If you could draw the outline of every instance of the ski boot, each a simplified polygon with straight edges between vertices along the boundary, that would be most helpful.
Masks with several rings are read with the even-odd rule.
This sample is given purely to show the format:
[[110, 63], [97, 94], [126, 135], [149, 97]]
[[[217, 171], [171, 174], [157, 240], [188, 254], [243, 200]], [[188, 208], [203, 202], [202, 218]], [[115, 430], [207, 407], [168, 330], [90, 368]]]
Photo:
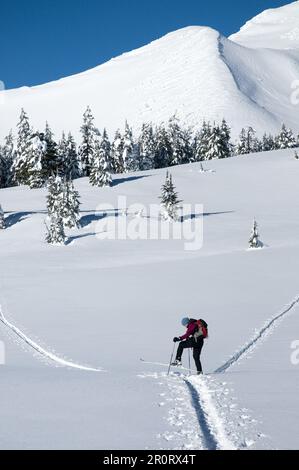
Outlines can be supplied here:
[[176, 367], [181, 367], [182, 365], [182, 364], [181, 360], [178, 360], [178, 359], [174, 361], [171, 365], [171, 366]]

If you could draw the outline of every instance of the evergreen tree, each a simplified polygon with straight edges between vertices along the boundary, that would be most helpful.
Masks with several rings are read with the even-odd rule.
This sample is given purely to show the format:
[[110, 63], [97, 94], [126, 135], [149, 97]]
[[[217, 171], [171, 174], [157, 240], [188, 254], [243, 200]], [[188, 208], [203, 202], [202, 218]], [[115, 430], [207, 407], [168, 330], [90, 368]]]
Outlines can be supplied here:
[[104, 129], [101, 141], [99, 143], [98, 139], [95, 143], [95, 150], [90, 175], [90, 182], [93, 186], [104, 187], [108, 187], [112, 185], [111, 169], [110, 161], [111, 157], [111, 147], [106, 130]]
[[66, 234], [65, 236], [63, 221], [61, 217], [56, 215], [57, 214], [52, 214], [49, 219], [50, 221], [50, 226], [46, 225], [47, 230], [46, 237], [46, 241], [48, 244], [57, 245], [64, 245], [66, 241]]
[[222, 136], [222, 149], [221, 153], [223, 156], [219, 158], [227, 158], [231, 157], [232, 153], [233, 147], [231, 140], [231, 129], [228, 125], [225, 119], [224, 120], [223, 118], [222, 123], [220, 128]]
[[193, 158], [195, 162], [203, 161], [208, 159], [207, 154], [209, 147], [209, 142], [212, 132], [211, 124], [204, 121], [202, 127], [198, 133], [196, 134], [194, 144], [194, 154]]
[[124, 172], [123, 158], [124, 146], [124, 142], [121, 134], [119, 130], [117, 130], [115, 136], [112, 146], [111, 153], [112, 165], [112, 169], [113, 173], [118, 174], [120, 174]]
[[150, 170], [154, 168], [154, 159], [155, 149], [154, 134], [153, 127], [151, 123], [143, 124], [140, 137], [139, 138], [139, 169], [142, 171]]
[[52, 176], [62, 173], [62, 167], [63, 157], [59, 153], [58, 145], [54, 140], [54, 135], [47, 121], [44, 134], [41, 133], [40, 136], [41, 141], [44, 142], [44, 154], [42, 162], [43, 172], [44, 181], [46, 181]]
[[127, 121], [126, 122], [125, 127], [125, 131], [123, 141], [123, 153], [122, 157], [124, 172], [125, 173], [138, 170], [138, 162], [136, 156], [136, 151], [133, 139], [132, 129], [130, 127]]
[[169, 119], [168, 128], [169, 140], [171, 148], [171, 155], [170, 166], [180, 165], [186, 162], [185, 152], [185, 148], [186, 142], [185, 142], [182, 130], [180, 126], [178, 118], [174, 116]]
[[66, 158], [64, 162], [64, 166], [65, 168], [64, 173], [67, 179], [72, 179], [72, 180], [80, 177], [81, 175], [80, 167], [79, 162], [77, 150], [75, 141], [71, 133], [69, 133], [66, 142]]
[[280, 133], [277, 137], [276, 140], [276, 145], [277, 149], [282, 149], [293, 148], [297, 146], [296, 140], [293, 133], [291, 129], [287, 129], [285, 125], [283, 123], [282, 128]]
[[155, 146], [154, 165], [156, 169], [163, 168], [167, 167], [171, 165], [172, 157], [172, 148], [168, 133], [163, 123], [156, 129], [155, 138]]
[[45, 147], [46, 145], [43, 139], [43, 134], [35, 134], [31, 140], [31, 152], [28, 157], [28, 161], [27, 166], [28, 176], [27, 183], [31, 189], [40, 188], [43, 186], [45, 181], [44, 176], [43, 168], [42, 164], [45, 152]]
[[162, 187], [162, 196], [159, 198], [161, 199], [162, 217], [166, 220], [178, 221], [178, 217], [179, 203], [183, 201], [178, 200], [178, 194], [175, 189], [172, 178], [172, 175], [167, 172], [166, 180]]
[[14, 140], [12, 130], [5, 139], [4, 146], [0, 147], [0, 187], [4, 188], [13, 185], [13, 162], [15, 157]]
[[16, 157], [14, 161], [12, 170], [16, 183], [20, 185], [28, 183], [28, 164], [30, 157], [31, 159], [32, 147], [31, 136], [32, 132], [30, 126], [28, 117], [25, 111], [22, 109], [19, 121], [17, 126], [18, 128], [17, 146], [16, 151]]
[[0, 203], [0, 230], [5, 229], [6, 227], [4, 215], [4, 212]]
[[228, 158], [230, 155], [230, 132], [225, 122], [225, 126], [221, 127], [215, 124], [212, 129], [209, 138], [206, 144], [205, 156], [205, 160], [218, 159]]
[[237, 154], [239, 155], [243, 155], [253, 153], [255, 150], [255, 144], [256, 146], [255, 137], [255, 132], [253, 128], [251, 127], [246, 128], [248, 129], [242, 129], [237, 147]]
[[64, 179], [63, 196], [63, 200], [62, 204], [61, 213], [62, 218], [64, 227], [71, 229], [77, 228], [81, 227], [79, 222], [80, 218], [80, 197], [78, 192], [75, 188], [72, 180], [68, 180]]
[[269, 135], [265, 133], [263, 136], [261, 146], [262, 151], [271, 151], [276, 149], [275, 141], [272, 135], [270, 133]]
[[79, 149], [79, 154], [83, 176], [89, 176], [94, 155], [94, 151], [95, 141], [99, 133], [94, 124], [94, 119], [93, 115], [89, 106], [88, 106], [83, 116], [83, 124], [81, 128], [82, 139], [82, 143]]
[[251, 236], [249, 241], [249, 245], [250, 249], [252, 249], [261, 248], [263, 245], [261, 241], [259, 240], [258, 225], [256, 221], [257, 220], [254, 220], [253, 225]]

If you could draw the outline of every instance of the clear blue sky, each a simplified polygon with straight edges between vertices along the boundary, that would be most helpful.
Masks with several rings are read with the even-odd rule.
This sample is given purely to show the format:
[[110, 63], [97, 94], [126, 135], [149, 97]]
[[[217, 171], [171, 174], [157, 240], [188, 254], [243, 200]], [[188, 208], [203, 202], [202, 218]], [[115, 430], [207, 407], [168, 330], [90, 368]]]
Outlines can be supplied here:
[[143, 45], [169, 32], [185, 26], [194, 25], [204, 25], [213, 27], [227, 36], [236, 31], [250, 18], [267, 8], [274, 8], [290, 2], [286, 0], [191, 0], [11, 0], [1, 2], [0, 53], [0, 80], [4, 81], [7, 89], [25, 85], [35, 85], [80, 72], [98, 65], [115, 56]]

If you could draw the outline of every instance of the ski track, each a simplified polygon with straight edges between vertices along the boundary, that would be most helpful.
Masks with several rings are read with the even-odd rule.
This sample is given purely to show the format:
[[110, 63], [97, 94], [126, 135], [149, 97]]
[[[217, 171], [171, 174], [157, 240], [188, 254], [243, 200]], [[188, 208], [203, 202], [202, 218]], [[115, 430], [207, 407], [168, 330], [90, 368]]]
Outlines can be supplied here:
[[28, 337], [19, 329], [7, 320], [4, 315], [0, 305], [0, 320], [7, 328], [18, 336], [18, 337], [35, 351], [45, 358], [49, 359], [53, 362], [62, 366], [84, 371], [93, 372], [105, 372], [100, 368], [94, 368], [86, 366], [81, 365], [61, 358], [50, 352], [45, 350], [32, 340]]
[[203, 444], [207, 450], [237, 450], [236, 446], [232, 443], [226, 434], [224, 424], [218, 413], [217, 409], [212, 400], [210, 391], [204, 377], [192, 378], [193, 377], [184, 380], [190, 392], [191, 397], [194, 409], [195, 409], [200, 427], [203, 435]]
[[[212, 398], [212, 392], [205, 377], [191, 377], [184, 378], [184, 382], [189, 392], [193, 408], [195, 412], [201, 433], [202, 446], [208, 450], [236, 450], [241, 447], [247, 447], [246, 438], [242, 444], [238, 446], [234, 443], [239, 441], [238, 435], [234, 432], [234, 437], [232, 441], [228, 436], [226, 428], [228, 428], [228, 432], [232, 431], [232, 423], [228, 425], [225, 415], [223, 420], [219, 413], [221, 411]], [[214, 372], [214, 374], [222, 374], [246, 356], [271, 334], [278, 325], [299, 304], [299, 296], [281, 312], [270, 319], [264, 325], [253, 337], [250, 341], [246, 344], [225, 363]], [[248, 440], [250, 446], [254, 441]]]
[[299, 295], [286, 309], [277, 315], [271, 318], [271, 320], [267, 321], [261, 330], [257, 331], [253, 338], [246, 344], [237, 352], [224, 364], [213, 372], [216, 374], [225, 372], [242, 359], [247, 355], [255, 348], [269, 335], [273, 332], [273, 331], [284, 318], [299, 304]]

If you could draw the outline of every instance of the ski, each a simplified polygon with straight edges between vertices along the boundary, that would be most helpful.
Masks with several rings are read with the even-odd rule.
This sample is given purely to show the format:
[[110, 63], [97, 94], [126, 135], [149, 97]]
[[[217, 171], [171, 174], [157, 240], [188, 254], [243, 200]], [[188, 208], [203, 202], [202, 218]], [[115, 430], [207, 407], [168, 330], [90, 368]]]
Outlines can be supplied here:
[[[169, 364], [156, 362], [147, 361], [141, 358], [140, 361], [145, 364], [150, 365], [154, 365], [156, 366], [168, 368], [169, 366]], [[182, 366], [171, 366], [173, 369], [191, 372], [192, 373], [197, 374], [197, 371], [192, 369], [186, 368]]]

